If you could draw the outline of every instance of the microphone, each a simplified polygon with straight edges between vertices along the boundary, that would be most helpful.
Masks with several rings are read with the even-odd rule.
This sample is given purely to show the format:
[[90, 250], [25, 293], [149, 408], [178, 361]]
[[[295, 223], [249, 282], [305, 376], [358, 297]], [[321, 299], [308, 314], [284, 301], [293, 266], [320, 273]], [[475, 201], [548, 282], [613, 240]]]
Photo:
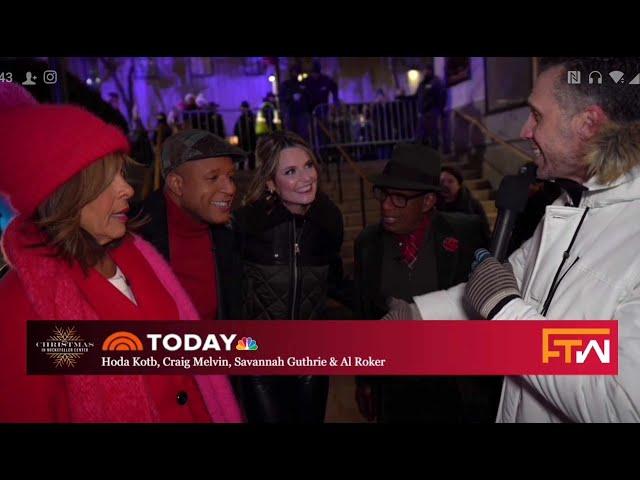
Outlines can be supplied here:
[[529, 186], [536, 180], [537, 166], [532, 163], [522, 167], [517, 175], [508, 175], [503, 178], [499, 187], [496, 197], [495, 204], [499, 212], [494, 229], [491, 244], [491, 251], [496, 259], [501, 263], [506, 260], [509, 243], [515, 224], [518, 215], [524, 210], [527, 203], [529, 192]]

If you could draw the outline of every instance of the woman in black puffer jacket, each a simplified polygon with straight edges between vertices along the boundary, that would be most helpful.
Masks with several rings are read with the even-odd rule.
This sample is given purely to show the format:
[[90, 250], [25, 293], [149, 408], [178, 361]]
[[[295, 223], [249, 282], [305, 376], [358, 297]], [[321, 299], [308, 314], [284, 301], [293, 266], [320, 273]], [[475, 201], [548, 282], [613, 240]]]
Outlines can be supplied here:
[[[291, 132], [282, 131], [269, 134], [261, 139], [256, 150], [256, 158], [260, 165], [245, 197], [245, 205], [236, 212], [234, 218], [238, 247], [244, 264], [243, 287], [244, 319], [298, 320], [323, 319], [327, 297], [338, 291], [343, 278], [340, 251], [343, 239], [343, 222], [341, 212], [328, 196], [318, 191], [319, 166], [312, 151], [301, 137]], [[262, 376], [239, 378], [246, 416], [249, 422], [321, 423], [324, 419], [328, 389], [328, 378], [315, 376]]]

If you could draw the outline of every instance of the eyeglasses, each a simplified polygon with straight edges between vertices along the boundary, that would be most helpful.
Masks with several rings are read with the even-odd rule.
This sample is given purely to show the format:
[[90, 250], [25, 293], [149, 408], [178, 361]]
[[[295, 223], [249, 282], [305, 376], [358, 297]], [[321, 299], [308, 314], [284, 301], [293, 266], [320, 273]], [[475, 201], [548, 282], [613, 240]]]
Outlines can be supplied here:
[[386, 189], [377, 186], [373, 188], [373, 193], [375, 198], [382, 203], [389, 197], [393, 205], [398, 208], [405, 208], [409, 200], [417, 198], [426, 195], [427, 192], [420, 192], [413, 195], [408, 196], [403, 194], [397, 193], [389, 193]]

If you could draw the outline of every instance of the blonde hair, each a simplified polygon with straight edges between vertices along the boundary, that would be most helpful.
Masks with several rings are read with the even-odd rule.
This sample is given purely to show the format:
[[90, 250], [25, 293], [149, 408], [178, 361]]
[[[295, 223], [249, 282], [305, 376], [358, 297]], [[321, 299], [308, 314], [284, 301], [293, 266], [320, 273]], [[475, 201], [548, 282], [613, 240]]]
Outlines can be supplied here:
[[[299, 148], [307, 153], [319, 176], [320, 168], [317, 159], [310, 147], [300, 136], [290, 131], [277, 131], [266, 135], [259, 140], [256, 149], [256, 161], [259, 165], [246, 193], [243, 200], [244, 205], [251, 204], [263, 198], [270, 197], [267, 187], [267, 182], [270, 180], [274, 182], [281, 152], [288, 148]], [[318, 181], [318, 190], [321, 184]]]
[[586, 156], [586, 160], [589, 170], [589, 176], [596, 176], [598, 182], [604, 185], [609, 184], [628, 172], [640, 163], [640, 122], [624, 124], [614, 123], [605, 126], [592, 142]]
[[[120, 153], [114, 153], [101, 158], [77, 174], [61, 186], [46, 200], [39, 207], [36, 214], [36, 223], [47, 235], [46, 245], [54, 248], [57, 256], [69, 262], [76, 260], [85, 272], [103, 259], [109, 247], [101, 245], [87, 232], [80, 225], [80, 217], [82, 208], [97, 198], [112, 182], [118, 172], [127, 167], [136, 164], [130, 157]], [[144, 223], [134, 217], [127, 225], [128, 232]]]

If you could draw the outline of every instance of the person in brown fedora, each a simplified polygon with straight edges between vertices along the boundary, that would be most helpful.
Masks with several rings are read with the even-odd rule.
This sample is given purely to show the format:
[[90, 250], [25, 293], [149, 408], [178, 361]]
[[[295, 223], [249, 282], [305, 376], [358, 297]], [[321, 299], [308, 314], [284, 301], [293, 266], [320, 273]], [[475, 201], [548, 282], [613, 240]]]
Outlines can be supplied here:
[[[468, 275], [474, 251], [489, 242], [479, 216], [439, 212], [435, 209], [436, 193], [440, 191], [441, 160], [439, 153], [430, 147], [418, 144], [397, 144], [393, 151], [391, 159], [380, 174], [372, 178], [374, 195], [380, 201], [381, 221], [364, 229], [355, 242], [355, 314], [362, 319], [378, 319], [385, 315], [396, 298], [411, 301], [412, 296], [452, 286]], [[465, 378], [440, 377], [357, 377], [356, 398], [360, 411], [365, 418], [383, 423], [418, 422], [431, 423], [492, 422], [495, 414], [499, 392], [497, 382]]]

